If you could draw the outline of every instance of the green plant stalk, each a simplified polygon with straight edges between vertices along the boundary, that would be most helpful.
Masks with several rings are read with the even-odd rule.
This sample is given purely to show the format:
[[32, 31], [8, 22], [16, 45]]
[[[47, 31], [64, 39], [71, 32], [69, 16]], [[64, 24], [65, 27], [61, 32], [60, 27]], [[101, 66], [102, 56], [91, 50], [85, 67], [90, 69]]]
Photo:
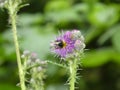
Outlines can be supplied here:
[[75, 90], [75, 85], [76, 79], [77, 67], [78, 63], [77, 65], [77, 60], [76, 59], [73, 61], [70, 60], [69, 63], [70, 76], [70, 81], [69, 82], [70, 86], [70, 90]]
[[53, 62], [49, 60], [47, 60], [48, 63], [58, 66], [63, 68], [67, 68], [67, 66], [54, 62]]
[[26, 90], [25, 87], [25, 83], [24, 80], [25, 82], [24, 75], [24, 74], [21, 62], [20, 53], [18, 41], [17, 35], [16, 22], [16, 17], [13, 16], [15, 15], [10, 15], [12, 27], [12, 30], [14, 39], [15, 49], [16, 49], [17, 61], [19, 73], [20, 82], [21, 88], [22, 90]]
[[21, 61], [20, 54], [19, 46], [18, 42], [17, 33], [16, 22], [16, 18], [17, 14], [16, 13], [12, 13], [12, 12], [14, 8], [10, 8], [12, 9], [9, 9], [10, 18], [12, 26], [12, 29], [14, 41], [16, 52], [17, 57], [17, 61], [19, 73], [20, 82], [21, 90], [26, 90], [25, 83], [24, 73]]

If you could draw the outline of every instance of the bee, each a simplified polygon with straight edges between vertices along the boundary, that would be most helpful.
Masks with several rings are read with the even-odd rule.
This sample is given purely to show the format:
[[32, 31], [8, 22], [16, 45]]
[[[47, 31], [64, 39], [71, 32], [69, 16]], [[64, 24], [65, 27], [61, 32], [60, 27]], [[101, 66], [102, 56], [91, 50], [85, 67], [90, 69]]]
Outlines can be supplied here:
[[64, 41], [60, 40], [59, 41], [55, 41], [54, 44], [57, 50], [57, 48], [63, 48], [67, 45], [66, 44]]

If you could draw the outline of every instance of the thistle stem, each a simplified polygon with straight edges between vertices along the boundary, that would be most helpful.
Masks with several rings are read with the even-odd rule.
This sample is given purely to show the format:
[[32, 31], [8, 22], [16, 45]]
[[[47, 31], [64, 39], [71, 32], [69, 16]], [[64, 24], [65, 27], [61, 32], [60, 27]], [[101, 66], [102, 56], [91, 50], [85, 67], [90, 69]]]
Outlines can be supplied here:
[[75, 61], [69, 61], [69, 65], [70, 75], [70, 79], [69, 84], [70, 82], [70, 90], [75, 90], [75, 85], [76, 79], [77, 67], [77, 60], [73, 60]]
[[26, 90], [25, 84], [24, 80], [25, 81], [23, 68], [22, 65], [20, 55], [19, 45], [18, 42], [17, 33], [16, 22], [16, 18], [17, 14], [15, 13], [14, 12], [14, 8], [12, 8], [12, 4], [10, 2], [9, 6], [9, 10], [8, 8], [9, 12], [10, 18], [12, 26], [12, 30], [14, 41], [16, 52], [17, 57], [17, 61], [19, 73], [20, 82], [21, 90]]
[[47, 60], [48, 63], [58, 66], [63, 68], [67, 68], [67, 66], [54, 62]]
[[24, 74], [21, 62], [20, 53], [18, 41], [17, 35], [16, 24], [16, 20], [13, 14], [13, 16], [12, 16], [11, 14], [10, 19], [11, 17], [12, 30], [14, 39], [15, 49], [16, 49], [17, 61], [19, 73], [20, 82], [21, 88], [23, 90], [25, 90], [25, 83], [24, 80], [25, 82], [24, 75]]

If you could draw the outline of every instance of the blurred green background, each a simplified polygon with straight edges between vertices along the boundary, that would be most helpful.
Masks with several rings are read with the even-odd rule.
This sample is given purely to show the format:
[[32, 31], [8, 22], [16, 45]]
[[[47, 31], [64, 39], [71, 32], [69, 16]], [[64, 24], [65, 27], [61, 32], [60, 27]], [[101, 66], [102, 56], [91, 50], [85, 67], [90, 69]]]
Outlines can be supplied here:
[[[81, 77], [76, 85], [76, 86], [80, 88], [75, 90], [120, 90], [120, 0], [28, 0], [30, 5], [21, 9], [18, 14], [17, 22], [18, 26], [18, 33], [19, 41], [21, 52], [26, 49], [37, 53], [41, 59], [55, 61], [59, 63], [61, 61], [50, 53], [49, 44], [52, 40], [54, 40], [57, 34], [62, 30], [67, 30], [78, 29], [82, 32], [85, 37], [86, 47], [85, 54], [82, 60], [82, 64], [81, 68], [84, 70], [77, 70]], [[20, 88], [16, 86], [19, 81], [17, 69], [16, 57], [15, 52], [12, 33], [10, 29], [9, 19], [7, 11], [4, 9], [0, 9], [0, 90], [20, 90]], [[64, 69], [59, 67], [48, 63], [47, 72], [46, 72], [47, 76], [45, 80], [45, 86], [46, 90], [68, 90], [68, 85], [66, 85], [68, 76], [66, 73], [69, 73]]]

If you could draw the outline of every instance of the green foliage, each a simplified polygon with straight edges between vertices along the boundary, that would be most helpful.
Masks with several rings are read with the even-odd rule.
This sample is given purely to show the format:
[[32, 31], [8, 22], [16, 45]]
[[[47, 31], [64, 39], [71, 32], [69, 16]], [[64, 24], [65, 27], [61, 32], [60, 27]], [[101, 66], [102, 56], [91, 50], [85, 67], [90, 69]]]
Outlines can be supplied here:
[[103, 48], [101, 49], [100, 49], [96, 50], [98, 49], [89, 52], [85, 54], [85, 56], [83, 60], [82, 61], [84, 67], [96, 67], [101, 66], [111, 61], [114, 62], [119, 63], [120, 62], [120, 58], [119, 54], [120, 54], [119, 52], [117, 52], [111, 48]]
[[[0, 84], [0, 88], [3, 90], [21, 90], [16, 86], [12, 85], [8, 83], [2, 84], [4, 83]], [[6, 86], [7, 86], [7, 87], [6, 88]]]
[[116, 50], [120, 52], [120, 26], [114, 34], [112, 38], [113, 46], [114, 46]]
[[[21, 41], [21, 45], [20, 45], [23, 50], [25, 49], [39, 53], [39, 55], [43, 60], [45, 56], [47, 54], [48, 54], [50, 49], [48, 48], [50, 47], [49, 44], [51, 40], [55, 37], [53, 32], [52, 34], [49, 30], [51, 29], [49, 27], [43, 28], [34, 28], [30, 27], [32, 28], [21, 28], [20, 31], [21, 35], [20, 33], [21, 37], [25, 40], [23, 41]], [[46, 31], [43, 31], [44, 30]], [[23, 32], [25, 33], [22, 33]], [[44, 47], [46, 48], [43, 48]]]
[[[114, 37], [116, 33], [119, 33], [120, 28], [120, 24], [117, 24], [115, 25], [109, 29], [102, 35], [101, 36], [98, 41], [99, 44], [103, 44], [109, 39]], [[116, 40], [117, 40], [117, 39], [116, 38]], [[113, 39], [113, 41], [114, 41], [114, 40]]]
[[56, 12], [64, 10], [69, 9], [71, 5], [72, 4], [68, 3], [68, 0], [58, 0], [56, 1], [50, 1], [46, 4], [45, 11], [48, 12], [52, 12], [50, 11], [55, 12]]
[[118, 16], [119, 12], [119, 8], [118, 10], [117, 5], [111, 5], [107, 6], [103, 4], [100, 3], [96, 3], [93, 7], [88, 17], [89, 20], [91, 24], [92, 24], [98, 27], [108, 27], [112, 25], [118, 21], [119, 19], [119, 14]]

